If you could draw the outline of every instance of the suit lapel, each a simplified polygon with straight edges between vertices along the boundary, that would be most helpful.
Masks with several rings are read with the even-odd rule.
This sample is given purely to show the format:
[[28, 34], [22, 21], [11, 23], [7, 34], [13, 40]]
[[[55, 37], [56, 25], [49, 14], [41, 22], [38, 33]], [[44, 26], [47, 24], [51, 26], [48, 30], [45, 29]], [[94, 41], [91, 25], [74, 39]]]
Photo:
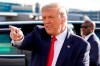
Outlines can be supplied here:
[[68, 53], [71, 47], [71, 41], [72, 43], [71, 36], [71, 35], [69, 31], [68, 30], [67, 35], [66, 37], [63, 45], [59, 55], [58, 58], [56, 65], [57, 66], [61, 66], [64, 61], [64, 60], [66, 57], [67, 55], [68, 57]]
[[51, 36], [49, 35], [45, 35], [44, 39], [43, 37], [44, 41], [43, 43], [46, 45], [42, 48], [46, 48], [47, 49], [43, 51], [45, 52], [41, 52], [42, 54], [42, 59], [41, 63], [42, 61], [42, 66], [46, 66], [46, 63], [47, 59], [49, 50], [51, 42]]

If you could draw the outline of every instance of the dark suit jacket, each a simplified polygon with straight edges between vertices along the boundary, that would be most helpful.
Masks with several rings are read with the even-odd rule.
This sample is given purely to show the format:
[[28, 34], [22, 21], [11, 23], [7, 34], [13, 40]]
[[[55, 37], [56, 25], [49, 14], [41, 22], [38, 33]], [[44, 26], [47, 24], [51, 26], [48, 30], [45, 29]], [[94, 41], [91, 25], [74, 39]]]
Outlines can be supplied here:
[[98, 64], [98, 59], [100, 56], [99, 55], [99, 51], [100, 41], [98, 37], [97, 37], [95, 33], [94, 33], [89, 37], [88, 42], [89, 42], [91, 46], [90, 53], [90, 66], [98, 66], [99, 62]]
[[[64, 42], [62, 48], [58, 57], [58, 59], [56, 63], [56, 66], [89, 66], [89, 55], [90, 47], [89, 43], [85, 41], [80, 37], [73, 34], [68, 30], [70, 29], [68, 29], [66, 37]], [[46, 64], [48, 53], [50, 48], [51, 36], [47, 34], [43, 26], [37, 26], [33, 29], [35, 30], [27, 36], [25, 38], [22, 44], [19, 48], [25, 50], [30, 50], [32, 51], [32, 55], [31, 59], [30, 64], [29, 66], [46, 66]]]

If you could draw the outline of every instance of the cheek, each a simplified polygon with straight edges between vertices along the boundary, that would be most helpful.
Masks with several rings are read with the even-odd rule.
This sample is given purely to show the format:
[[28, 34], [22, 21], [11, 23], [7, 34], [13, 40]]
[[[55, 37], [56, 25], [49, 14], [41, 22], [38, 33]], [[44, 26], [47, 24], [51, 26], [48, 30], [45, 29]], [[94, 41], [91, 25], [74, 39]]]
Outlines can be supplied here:
[[82, 34], [86, 34], [87, 33], [86, 30], [82, 29], [81, 32]]
[[55, 23], [54, 26], [53, 30], [54, 29], [56, 31], [61, 28], [61, 24], [59, 23]]
[[46, 30], [46, 32], [50, 35], [54, 35], [55, 33], [53, 29], [51, 30]]

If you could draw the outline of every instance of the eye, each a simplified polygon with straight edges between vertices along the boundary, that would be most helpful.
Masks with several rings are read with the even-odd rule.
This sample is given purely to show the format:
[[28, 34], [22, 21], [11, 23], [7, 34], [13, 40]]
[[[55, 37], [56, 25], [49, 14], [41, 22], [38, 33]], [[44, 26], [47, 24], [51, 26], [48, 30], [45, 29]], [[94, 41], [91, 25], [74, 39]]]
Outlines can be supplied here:
[[47, 19], [45, 18], [47, 17], [42, 17], [43, 20]]
[[49, 16], [49, 18], [53, 18], [55, 17]]

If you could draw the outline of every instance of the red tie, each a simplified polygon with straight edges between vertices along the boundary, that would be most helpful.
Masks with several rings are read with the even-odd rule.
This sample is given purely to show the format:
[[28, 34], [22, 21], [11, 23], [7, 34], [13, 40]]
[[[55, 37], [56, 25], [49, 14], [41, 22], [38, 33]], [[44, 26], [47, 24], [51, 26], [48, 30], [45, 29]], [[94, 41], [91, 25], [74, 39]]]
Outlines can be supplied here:
[[56, 37], [54, 35], [52, 38], [50, 49], [48, 57], [47, 64], [46, 66], [51, 66], [53, 60], [54, 52], [54, 42], [56, 41]]

